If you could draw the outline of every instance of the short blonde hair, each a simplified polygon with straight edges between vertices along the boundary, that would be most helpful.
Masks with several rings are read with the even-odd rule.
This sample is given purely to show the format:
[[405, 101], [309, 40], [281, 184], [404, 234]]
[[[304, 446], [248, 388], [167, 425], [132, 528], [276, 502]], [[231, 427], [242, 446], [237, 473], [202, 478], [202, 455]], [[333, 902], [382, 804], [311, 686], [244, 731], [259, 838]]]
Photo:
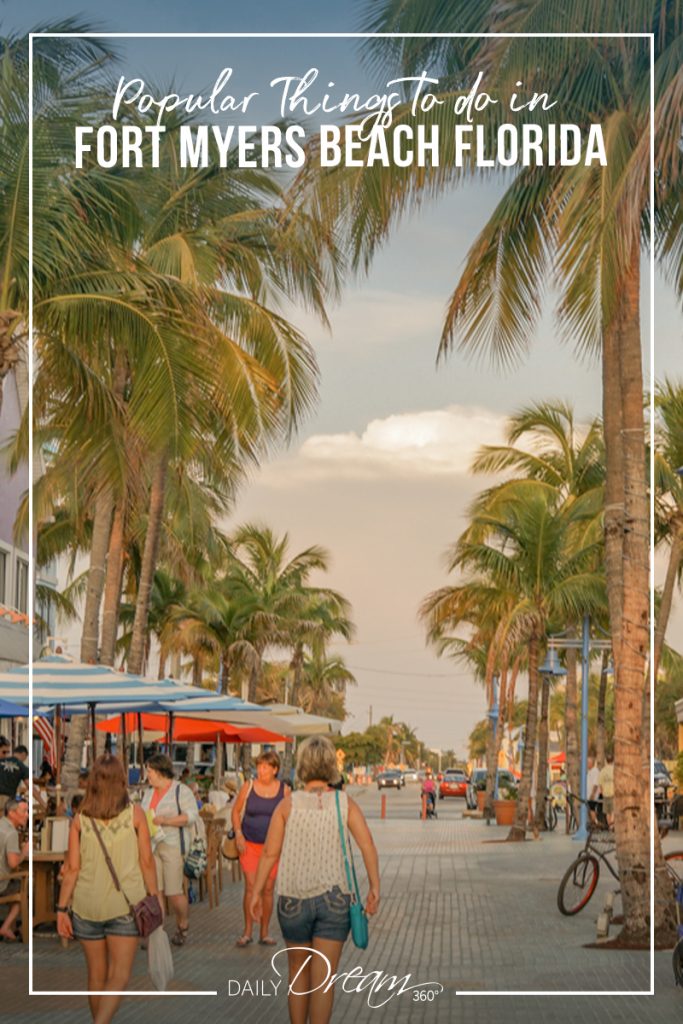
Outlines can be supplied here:
[[332, 783], [339, 782], [340, 776], [337, 766], [336, 748], [328, 737], [319, 735], [309, 737], [302, 742], [297, 752], [296, 773], [298, 780], [303, 784], [316, 780]]

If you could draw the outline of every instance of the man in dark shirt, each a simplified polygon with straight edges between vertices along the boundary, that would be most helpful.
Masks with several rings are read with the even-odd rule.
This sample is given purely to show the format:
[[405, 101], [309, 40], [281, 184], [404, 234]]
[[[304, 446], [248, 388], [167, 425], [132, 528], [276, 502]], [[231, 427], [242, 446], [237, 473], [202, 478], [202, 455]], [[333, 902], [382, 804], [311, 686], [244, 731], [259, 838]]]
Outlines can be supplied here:
[[15, 748], [14, 756], [7, 756], [0, 759], [0, 812], [3, 810], [7, 801], [14, 798], [20, 788], [26, 789], [29, 773], [26, 762], [28, 758], [28, 751], [25, 746], [20, 745]]

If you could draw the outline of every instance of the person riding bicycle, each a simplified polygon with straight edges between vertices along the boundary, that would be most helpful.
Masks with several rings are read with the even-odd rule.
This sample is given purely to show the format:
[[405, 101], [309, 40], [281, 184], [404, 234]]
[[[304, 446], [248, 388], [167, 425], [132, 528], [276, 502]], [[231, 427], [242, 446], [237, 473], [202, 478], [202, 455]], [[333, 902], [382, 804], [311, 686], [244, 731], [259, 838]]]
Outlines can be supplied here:
[[421, 788], [421, 794], [426, 797], [428, 806], [431, 805], [432, 810], [435, 806], [436, 802], [436, 786], [433, 778], [431, 769], [427, 769]]

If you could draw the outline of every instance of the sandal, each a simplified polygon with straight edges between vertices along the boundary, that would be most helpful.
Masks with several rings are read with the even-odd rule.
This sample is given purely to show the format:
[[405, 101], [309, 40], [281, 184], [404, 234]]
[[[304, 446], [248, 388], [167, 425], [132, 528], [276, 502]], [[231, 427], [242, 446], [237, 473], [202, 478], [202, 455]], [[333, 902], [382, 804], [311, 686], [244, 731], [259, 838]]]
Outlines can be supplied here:
[[275, 938], [267, 935], [259, 938], [259, 944], [266, 946], [275, 946], [278, 944], [278, 940]]
[[250, 936], [243, 935], [235, 943], [236, 947], [240, 948], [244, 948], [250, 944], [255, 940]]
[[181, 946], [185, 944], [189, 929], [189, 925], [183, 928], [178, 925], [176, 932], [171, 938], [170, 942], [176, 946]]

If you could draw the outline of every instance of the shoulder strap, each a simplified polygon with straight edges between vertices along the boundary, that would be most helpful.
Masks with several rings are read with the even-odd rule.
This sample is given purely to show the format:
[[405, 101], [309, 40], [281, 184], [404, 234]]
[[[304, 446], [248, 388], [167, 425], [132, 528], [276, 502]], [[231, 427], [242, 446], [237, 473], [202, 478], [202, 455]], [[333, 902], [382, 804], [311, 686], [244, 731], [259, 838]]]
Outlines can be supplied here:
[[[185, 855], [185, 846], [184, 829], [182, 825], [179, 828], [179, 834], [181, 850], [181, 853], [184, 858]], [[175, 792], [178, 815], [180, 816], [182, 812], [181, 810], [179, 793], [180, 789], [180, 783], [176, 784]]]
[[132, 913], [133, 909], [119, 882], [118, 877], [96, 822], [94, 818], [90, 817], [89, 819], [99, 843], [109, 871], [116, 889], [122, 894]]
[[253, 789], [253, 780], [249, 780], [247, 793], [245, 797], [244, 802], [241, 809], [240, 820], [242, 824], [246, 811], [247, 802], [251, 793]]
[[338, 825], [341, 842], [344, 861], [348, 885], [353, 899], [360, 903], [360, 893], [354, 865], [350, 866], [347, 854], [346, 845], [340, 807], [339, 791], [335, 789], [335, 800], [337, 813]]

